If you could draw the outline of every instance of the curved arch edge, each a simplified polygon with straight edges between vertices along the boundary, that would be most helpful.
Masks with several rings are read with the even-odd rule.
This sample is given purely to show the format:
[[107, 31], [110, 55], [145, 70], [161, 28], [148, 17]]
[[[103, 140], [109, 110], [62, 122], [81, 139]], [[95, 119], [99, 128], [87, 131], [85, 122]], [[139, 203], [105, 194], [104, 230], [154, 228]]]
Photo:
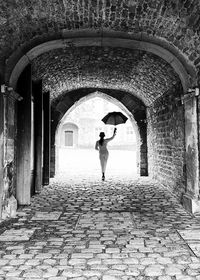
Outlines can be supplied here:
[[46, 41], [35, 46], [30, 46], [29, 51], [18, 59], [17, 63], [13, 63], [14, 59], [12, 54], [12, 59], [8, 60], [5, 76], [5, 80], [11, 87], [16, 88], [17, 81], [21, 73], [28, 63], [38, 56], [48, 51], [60, 48], [92, 46], [107, 47], [117, 47], [143, 50], [154, 54], [160, 57], [169, 63], [179, 76], [183, 87], [183, 91], [187, 92], [188, 89], [196, 84], [196, 72], [195, 67], [188, 62], [174, 47], [173, 50], [171, 45], [167, 46], [167, 43], [160, 39], [146, 36], [148, 35], [141, 34], [136, 36], [121, 32], [101, 31], [100, 30], [94, 31], [89, 30], [75, 31], [67, 31], [63, 30], [62, 35], [62, 39], [57, 39], [49, 41], [45, 38]]
[[[109, 95], [102, 92], [95, 91], [95, 89], [94, 88], [94, 92], [90, 93], [87, 95], [81, 98], [72, 105], [65, 113], [61, 115], [61, 118], [57, 125], [55, 133], [55, 140], [54, 144], [56, 148], [56, 153], [58, 153], [57, 148], [59, 145], [59, 138], [62, 128], [64, 124], [70, 124], [70, 122], [66, 122], [66, 120], [69, 114], [78, 106], [85, 102], [97, 97], [107, 100], [107, 101], [112, 103], [120, 108], [128, 117], [129, 118], [135, 132], [137, 141], [137, 160], [136, 158], [137, 166], [137, 173], [140, 174], [140, 151], [141, 139], [140, 135], [139, 128], [134, 118], [132, 113], [127, 109], [125, 105], [116, 99]], [[58, 166], [56, 166], [56, 170], [58, 170]]]

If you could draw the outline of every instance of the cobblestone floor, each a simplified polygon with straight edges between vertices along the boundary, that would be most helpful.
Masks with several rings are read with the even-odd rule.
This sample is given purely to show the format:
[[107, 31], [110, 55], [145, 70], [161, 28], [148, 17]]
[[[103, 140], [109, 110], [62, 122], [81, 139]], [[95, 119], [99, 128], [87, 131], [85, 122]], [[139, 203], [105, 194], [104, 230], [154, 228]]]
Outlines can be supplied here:
[[141, 280], [146, 279], [167, 280], [171, 279], [184, 280], [194, 279], [200, 280], [200, 255], [198, 249], [200, 242], [200, 218], [187, 213], [171, 194], [166, 190], [145, 178], [130, 178], [111, 176], [104, 182], [99, 181], [99, 176], [93, 174], [89, 175], [70, 173], [71, 176], [53, 179], [50, 185], [43, 188], [42, 192], [32, 198], [31, 206], [19, 208], [17, 218], [0, 225], [0, 280], [7, 279], [33, 279], [66, 280], [70, 279], [77, 280], [115, 280], [119, 279], [126, 280], [136, 279]]

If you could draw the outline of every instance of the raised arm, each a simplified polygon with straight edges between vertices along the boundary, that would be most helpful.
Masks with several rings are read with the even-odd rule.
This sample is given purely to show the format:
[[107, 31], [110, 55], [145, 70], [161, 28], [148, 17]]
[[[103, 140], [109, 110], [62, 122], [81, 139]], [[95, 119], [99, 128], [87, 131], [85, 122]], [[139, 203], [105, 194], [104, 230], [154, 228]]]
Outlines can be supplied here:
[[115, 135], [116, 135], [116, 131], [117, 129], [115, 127], [113, 134], [113, 136], [109, 138], [106, 139], [107, 141], [108, 142], [114, 139]]

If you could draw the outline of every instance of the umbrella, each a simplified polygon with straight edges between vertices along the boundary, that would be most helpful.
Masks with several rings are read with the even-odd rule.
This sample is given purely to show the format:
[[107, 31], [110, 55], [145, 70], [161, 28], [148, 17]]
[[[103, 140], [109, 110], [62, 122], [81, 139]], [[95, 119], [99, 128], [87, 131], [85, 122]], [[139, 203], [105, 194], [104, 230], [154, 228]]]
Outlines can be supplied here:
[[108, 124], [116, 126], [116, 125], [121, 124], [126, 122], [128, 118], [120, 112], [111, 112], [107, 114], [102, 120], [105, 124]]

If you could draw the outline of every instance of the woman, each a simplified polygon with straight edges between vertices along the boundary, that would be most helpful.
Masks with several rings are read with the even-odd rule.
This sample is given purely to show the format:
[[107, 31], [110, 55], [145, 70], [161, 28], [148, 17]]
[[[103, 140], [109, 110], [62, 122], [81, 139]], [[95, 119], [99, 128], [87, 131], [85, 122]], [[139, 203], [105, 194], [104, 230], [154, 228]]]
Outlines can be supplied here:
[[115, 127], [113, 134], [113, 136], [109, 138], [104, 139], [105, 135], [105, 133], [104, 132], [100, 132], [99, 136], [100, 138], [101, 139], [97, 141], [95, 147], [95, 149], [99, 151], [99, 157], [101, 166], [102, 174], [102, 178], [103, 182], [105, 179], [105, 173], [108, 157], [109, 155], [107, 147], [108, 142], [115, 138], [115, 134], [116, 136], [116, 131], [117, 129]]

